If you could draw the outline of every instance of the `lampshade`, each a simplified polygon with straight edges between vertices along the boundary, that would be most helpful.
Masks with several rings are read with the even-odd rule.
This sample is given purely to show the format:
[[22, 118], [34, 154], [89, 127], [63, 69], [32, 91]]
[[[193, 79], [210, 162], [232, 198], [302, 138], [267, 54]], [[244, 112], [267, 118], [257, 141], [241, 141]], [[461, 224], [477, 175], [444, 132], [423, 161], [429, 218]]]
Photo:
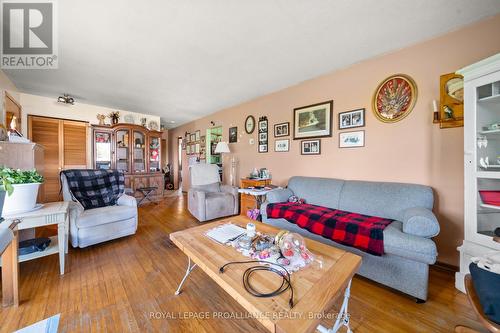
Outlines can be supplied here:
[[230, 153], [230, 150], [227, 142], [226, 142], [220, 141], [222, 142], [218, 142], [216, 147], [215, 152], [216, 154], [223, 153]]

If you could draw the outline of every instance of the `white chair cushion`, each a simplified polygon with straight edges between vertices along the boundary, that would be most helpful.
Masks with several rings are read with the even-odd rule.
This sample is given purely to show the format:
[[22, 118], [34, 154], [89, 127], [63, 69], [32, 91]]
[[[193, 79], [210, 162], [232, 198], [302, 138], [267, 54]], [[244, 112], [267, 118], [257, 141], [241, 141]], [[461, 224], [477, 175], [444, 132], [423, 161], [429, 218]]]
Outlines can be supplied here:
[[135, 207], [125, 206], [110, 206], [86, 210], [80, 215], [76, 222], [77, 228], [87, 228], [105, 224], [119, 221], [129, 219], [135, 217], [137, 213], [137, 209]]

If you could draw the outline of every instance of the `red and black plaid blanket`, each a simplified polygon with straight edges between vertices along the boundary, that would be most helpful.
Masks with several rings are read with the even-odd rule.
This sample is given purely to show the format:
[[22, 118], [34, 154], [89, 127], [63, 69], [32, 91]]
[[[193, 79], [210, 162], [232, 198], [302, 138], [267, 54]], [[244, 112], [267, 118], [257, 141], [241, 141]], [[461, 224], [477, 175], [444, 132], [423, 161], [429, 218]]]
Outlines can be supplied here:
[[345, 245], [354, 247], [371, 254], [379, 256], [384, 255], [383, 235], [383, 231], [393, 220], [354, 213], [308, 204], [288, 203], [270, 203], [267, 207], [267, 212], [268, 218], [283, 218], [311, 232]]

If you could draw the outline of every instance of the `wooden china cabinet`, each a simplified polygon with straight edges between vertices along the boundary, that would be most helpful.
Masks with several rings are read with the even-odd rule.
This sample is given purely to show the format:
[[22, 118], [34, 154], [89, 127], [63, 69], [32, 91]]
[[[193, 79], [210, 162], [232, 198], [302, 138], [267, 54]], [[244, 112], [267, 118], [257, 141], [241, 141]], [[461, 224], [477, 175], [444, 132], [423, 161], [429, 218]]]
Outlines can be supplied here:
[[142, 126], [131, 124], [118, 124], [110, 126], [93, 125], [93, 166], [97, 169], [116, 169], [125, 171], [125, 187], [131, 189], [138, 198], [142, 197], [141, 193], [136, 192], [136, 188], [147, 187], [158, 187], [155, 195], [157, 200], [163, 196], [164, 181], [160, 163], [161, 159], [161, 136], [162, 132], [150, 130]]

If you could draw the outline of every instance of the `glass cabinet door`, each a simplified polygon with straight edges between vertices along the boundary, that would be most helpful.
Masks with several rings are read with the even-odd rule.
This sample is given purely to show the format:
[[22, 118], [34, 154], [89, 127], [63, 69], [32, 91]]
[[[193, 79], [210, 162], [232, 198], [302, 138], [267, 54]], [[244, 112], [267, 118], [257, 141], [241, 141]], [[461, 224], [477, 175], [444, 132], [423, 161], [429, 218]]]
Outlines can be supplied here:
[[137, 131], [133, 131], [133, 162], [132, 166], [133, 168], [133, 172], [146, 172], [145, 147], [145, 134], [141, 132]]
[[158, 137], [150, 137], [149, 144], [149, 171], [152, 172], [156, 172], [160, 171], [160, 138]]
[[129, 147], [130, 143], [129, 138], [129, 130], [118, 130], [116, 133], [116, 169], [121, 170], [125, 172], [129, 172]]
[[476, 125], [477, 123], [477, 163], [478, 171], [483, 171], [500, 172], [500, 81], [477, 87]]
[[111, 133], [104, 131], [94, 131], [95, 152], [94, 150], [95, 156], [95, 168], [105, 170], [111, 169]]

